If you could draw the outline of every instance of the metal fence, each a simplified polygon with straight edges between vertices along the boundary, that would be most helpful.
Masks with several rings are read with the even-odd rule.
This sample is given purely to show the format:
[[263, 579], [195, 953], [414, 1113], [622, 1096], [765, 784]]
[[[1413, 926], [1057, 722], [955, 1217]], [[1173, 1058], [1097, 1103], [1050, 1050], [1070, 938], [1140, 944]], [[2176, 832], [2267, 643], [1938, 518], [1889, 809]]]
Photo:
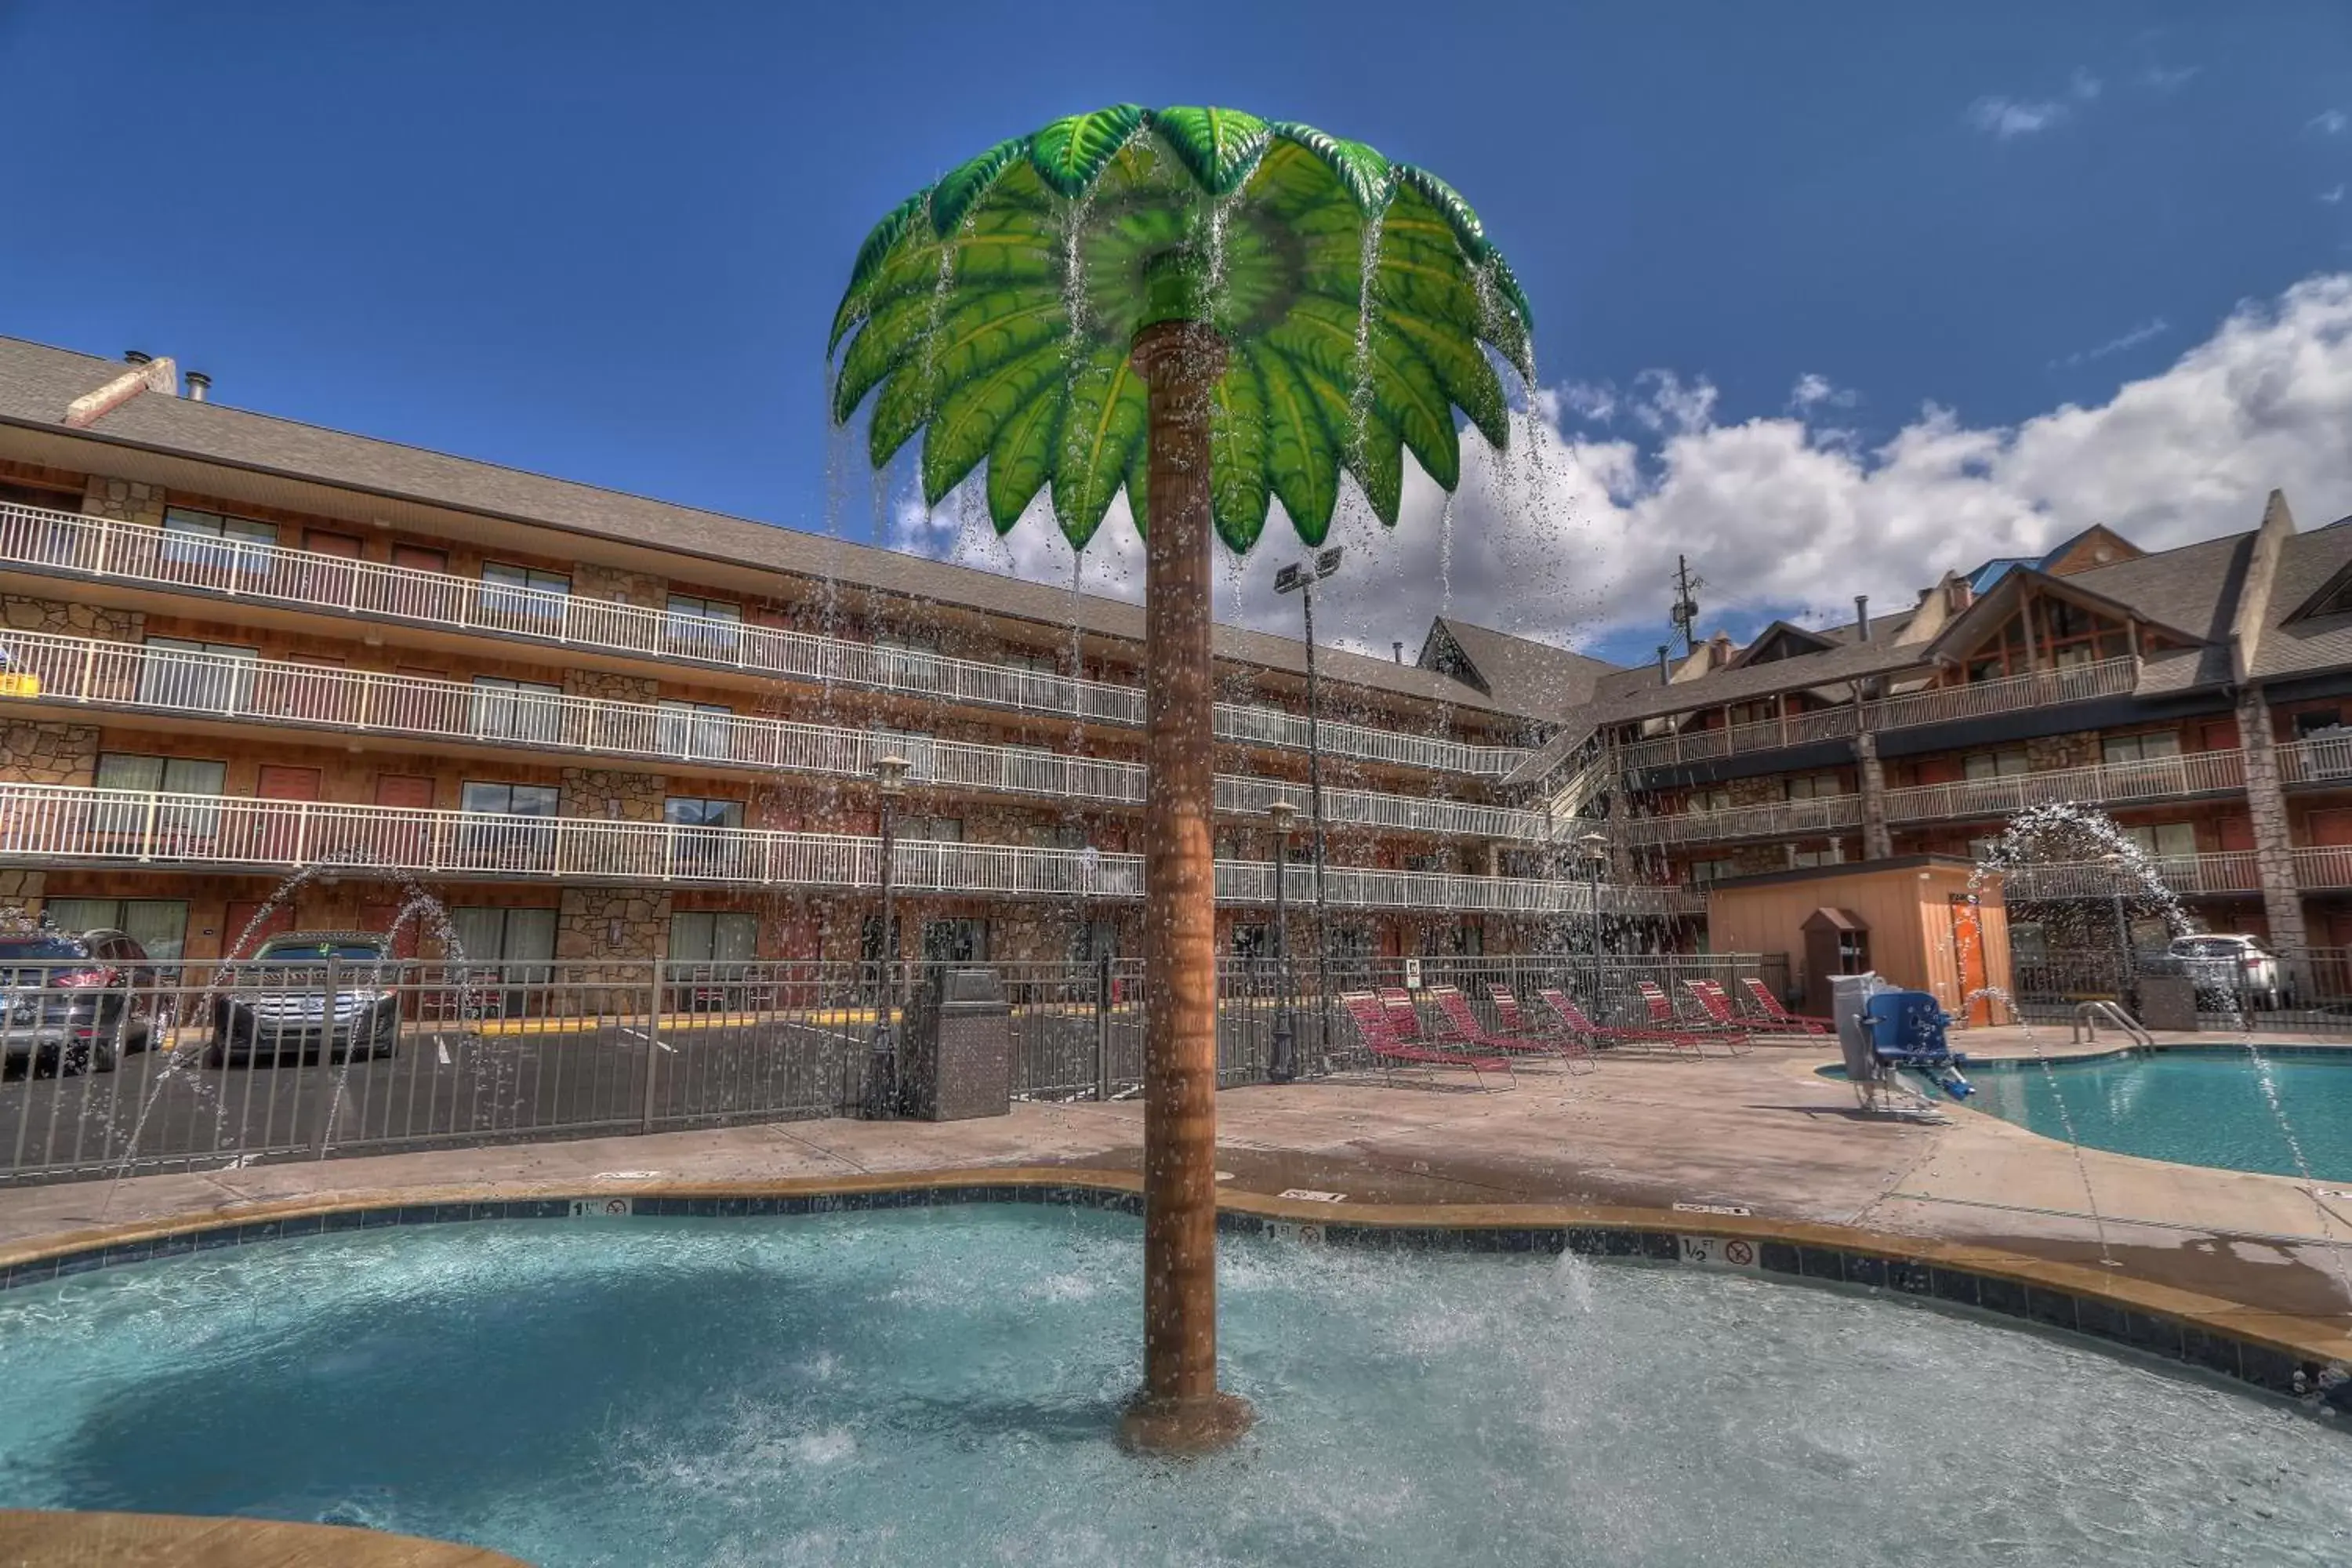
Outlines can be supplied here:
[[2275, 980], [2231, 973], [2231, 960], [2185, 959], [2162, 950], [2081, 947], [2053, 950], [2032, 955], [2012, 953], [2012, 985], [2017, 1013], [2030, 1024], [2064, 1024], [2083, 1001], [2116, 1000], [2136, 1012], [2139, 1009], [2142, 981], [2152, 977], [2188, 978], [2194, 984], [2200, 1027], [2218, 1031], [2247, 1031], [2259, 1037], [2276, 1033], [2352, 1033], [2352, 950], [2342, 948], [2277, 949]]
[[[874, 963], [557, 963], [458, 967], [433, 962], [110, 965], [85, 958], [0, 964], [0, 1184], [856, 1114], [865, 1104], [877, 1026], [929, 984], [938, 963], [905, 963], [888, 985]], [[1289, 1023], [1298, 1077], [1374, 1068], [1336, 1003], [1339, 992], [1384, 985], [1458, 986], [1491, 1027], [1490, 986], [1564, 987], [1603, 1023], [1643, 1016], [1634, 983], [1654, 978], [1687, 1005], [1683, 981], [1703, 975], [1730, 982], [1759, 973], [1784, 992], [1786, 964], [1755, 955], [1609, 957], [1570, 955], [1333, 960], [1331, 1006], [1321, 1005], [1313, 960], [1295, 955], [1287, 982], [1271, 959], [1223, 960], [1217, 1014], [1220, 1082], [1231, 1087], [1269, 1079], [1279, 1025]], [[992, 964], [1011, 1005], [1013, 1095], [1026, 1099], [1116, 1100], [1140, 1092], [1146, 1004], [1139, 959]]]

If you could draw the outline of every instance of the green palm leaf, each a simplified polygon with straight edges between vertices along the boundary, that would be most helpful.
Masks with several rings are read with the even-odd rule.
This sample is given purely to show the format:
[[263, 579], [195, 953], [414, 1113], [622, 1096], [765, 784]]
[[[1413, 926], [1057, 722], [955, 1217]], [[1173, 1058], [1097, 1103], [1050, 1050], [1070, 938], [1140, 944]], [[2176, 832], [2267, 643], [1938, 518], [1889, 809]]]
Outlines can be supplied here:
[[1317, 394], [1280, 353], [1261, 343], [1246, 351], [1265, 394], [1266, 475], [1272, 492], [1282, 503], [1300, 538], [1310, 545], [1319, 544], [1326, 536], [1337, 498], [1337, 479], [1341, 455], [1318, 405]]
[[1083, 194], [1142, 122], [1145, 111], [1139, 105], [1121, 104], [1104, 110], [1070, 116], [1052, 122], [1031, 137], [1030, 162], [1047, 185], [1066, 198], [1075, 199]]
[[1509, 428], [1506, 395], [1493, 367], [1475, 342], [1459, 333], [1402, 310], [1384, 308], [1379, 314], [1374, 342], [1384, 344], [1402, 343], [1431, 368], [1448, 400], [1465, 411], [1490, 444], [1500, 449], [1507, 446]]
[[1320, 161], [1345, 188], [1360, 215], [1367, 217], [1384, 211], [1393, 194], [1393, 180], [1387, 159], [1363, 143], [1336, 138], [1318, 129], [1297, 122], [1282, 121], [1272, 126], [1274, 134], [1299, 146]]
[[[1442, 487], [1452, 489], [1459, 478], [1458, 443], [1449, 402], [1432, 367], [1409, 347], [1383, 331], [1373, 331], [1366, 342], [1371, 408], [1412, 446], [1418, 461]], [[1359, 374], [1356, 311], [1330, 300], [1311, 297], [1298, 300], [1283, 322], [1265, 336], [1266, 342], [1325, 383], [1340, 387], [1343, 414], [1349, 407]], [[1351, 438], [1351, 427], [1340, 433]], [[1353, 443], [1343, 438], [1343, 449]]]
[[987, 191], [1003, 171], [1027, 153], [1029, 138], [1018, 137], [1003, 142], [959, 167], [942, 179], [934, 189], [929, 204], [929, 219], [934, 235], [943, 238], [954, 233], [971, 205]]
[[1482, 261], [1491, 249], [1475, 209], [1447, 183], [1427, 171], [1407, 163], [1391, 165], [1398, 182], [1414, 190], [1444, 216], [1464, 254], [1475, 261]]
[[1056, 337], [1029, 353], [1000, 360], [943, 395], [926, 426], [922, 475], [926, 503], [934, 506], [991, 452], [1001, 429], [1047, 388], [1061, 385], [1065, 375], [1064, 346]]
[[[1098, 528], [1108, 506], [1122, 483], [1131, 446], [1140, 444], [1149, 419], [1146, 395], [1124, 344], [1101, 348], [1074, 368], [1053, 482], [1055, 510], [1064, 533], [1073, 545], [1082, 549]], [[1144, 527], [1148, 520], [1138, 512], [1138, 527]]]
[[1153, 130], [1183, 163], [1198, 184], [1213, 196], [1229, 195], [1249, 176], [1269, 142], [1270, 132], [1265, 121], [1242, 111], [1202, 107], [1181, 107], [1153, 110], [1149, 117]]
[[1211, 427], [1213, 520], [1221, 538], [1237, 553], [1246, 553], [1257, 541], [1265, 521], [1269, 493], [1266, 462], [1267, 432], [1265, 390], [1250, 356], [1244, 353], [1232, 353], [1224, 374], [1212, 390]]
[[1058, 433], [1068, 399], [1066, 374], [1050, 383], [1002, 426], [988, 454], [987, 493], [992, 520], [1000, 534], [1009, 531], [1052, 475], [1058, 455]]

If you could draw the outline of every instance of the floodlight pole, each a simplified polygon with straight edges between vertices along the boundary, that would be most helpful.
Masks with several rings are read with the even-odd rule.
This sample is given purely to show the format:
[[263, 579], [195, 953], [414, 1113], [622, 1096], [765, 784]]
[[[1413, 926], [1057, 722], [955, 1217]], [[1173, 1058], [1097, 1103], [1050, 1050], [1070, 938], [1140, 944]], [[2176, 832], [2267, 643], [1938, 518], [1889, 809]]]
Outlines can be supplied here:
[[1288, 1083], [1297, 1078], [1297, 1062], [1292, 1014], [1292, 991], [1286, 937], [1286, 875], [1291, 833], [1297, 808], [1286, 800], [1276, 799], [1267, 809], [1276, 835], [1274, 952], [1278, 993], [1270, 1048], [1268, 1079], [1275, 1083]]
[[870, 1045], [864, 1112], [868, 1119], [890, 1119], [897, 1114], [898, 1099], [896, 1027], [893, 1014], [898, 958], [895, 938], [894, 879], [896, 811], [911, 763], [893, 753], [875, 759], [873, 765], [879, 798], [878, 816], [880, 906], [877, 1012]]
[[1611, 841], [1600, 833], [1591, 832], [1579, 837], [1574, 842], [1585, 855], [1590, 910], [1592, 921], [1593, 985], [1591, 996], [1592, 1005], [1597, 1012], [1601, 1006], [1604, 980], [1603, 930], [1600, 898], [1601, 868]]
[[1331, 994], [1325, 873], [1327, 861], [1324, 804], [1319, 750], [1319, 691], [1312, 609], [1315, 584], [1336, 574], [1343, 556], [1342, 547], [1333, 546], [1319, 552], [1312, 563], [1302, 563], [1284, 568], [1276, 576], [1275, 584], [1277, 594], [1300, 593], [1303, 613], [1307, 684], [1310, 822], [1312, 833], [1318, 1029], [1318, 1053], [1328, 1059], [1330, 1032], [1329, 1004]]

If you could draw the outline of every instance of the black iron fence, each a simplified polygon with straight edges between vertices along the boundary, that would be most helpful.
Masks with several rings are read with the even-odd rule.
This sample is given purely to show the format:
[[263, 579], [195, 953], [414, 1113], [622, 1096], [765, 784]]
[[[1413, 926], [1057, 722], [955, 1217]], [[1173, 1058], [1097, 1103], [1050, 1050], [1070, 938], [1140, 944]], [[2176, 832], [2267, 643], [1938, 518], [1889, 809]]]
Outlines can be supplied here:
[[2015, 1010], [2030, 1023], [2063, 1023], [2085, 1001], [2116, 1000], [2137, 1014], [2142, 1007], [2145, 982], [2153, 978], [2189, 980], [2194, 989], [2200, 1028], [2220, 1031], [2352, 1034], [2352, 949], [2330, 947], [2282, 949], [2252, 956], [2236, 953], [2185, 955], [2164, 949], [2081, 948], [2011, 954]]
[[[656, 963], [620, 961], [457, 967], [429, 962], [117, 965], [78, 960], [0, 965], [0, 1183], [855, 1114], [869, 1109], [877, 1030], [905, 1026], [913, 1000], [942, 965], [839, 963]], [[1636, 982], [1653, 979], [1689, 1009], [1685, 979], [1760, 977], [1785, 993], [1786, 968], [1751, 955], [1615, 957], [1564, 956], [1355, 959], [1333, 965], [1331, 1005], [1318, 995], [1311, 962], [1224, 959], [1218, 972], [1219, 1080], [1227, 1087], [1267, 1081], [1282, 1064], [1301, 1079], [1372, 1067], [1337, 1001], [1344, 990], [1457, 986], [1491, 1027], [1490, 987], [1566, 988], [1601, 1022], [1633, 1022], [1645, 1016]], [[1146, 1000], [1139, 959], [990, 965], [1009, 1003], [1013, 1098], [1109, 1100], [1140, 1092]]]

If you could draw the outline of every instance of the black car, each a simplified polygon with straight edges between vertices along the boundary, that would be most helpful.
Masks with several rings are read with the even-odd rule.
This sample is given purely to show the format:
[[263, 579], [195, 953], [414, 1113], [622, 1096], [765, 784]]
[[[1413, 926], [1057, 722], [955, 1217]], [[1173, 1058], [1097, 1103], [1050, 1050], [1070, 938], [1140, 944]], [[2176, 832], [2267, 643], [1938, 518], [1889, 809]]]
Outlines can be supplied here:
[[235, 1061], [297, 1062], [322, 1052], [331, 1059], [394, 1054], [404, 1013], [396, 963], [385, 937], [362, 931], [285, 932], [267, 939], [253, 958], [226, 965], [213, 1005], [212, 1041], [205, 1060], [215, 1068]]
[[112, 1070], [124, 1054], [149, 1048], [156, 1028], [157, 974], [141, 943], [120, 931], [102, 929], [76, 933], [44, 929], [0, 931], [0, 1063], [69, 1073]]

